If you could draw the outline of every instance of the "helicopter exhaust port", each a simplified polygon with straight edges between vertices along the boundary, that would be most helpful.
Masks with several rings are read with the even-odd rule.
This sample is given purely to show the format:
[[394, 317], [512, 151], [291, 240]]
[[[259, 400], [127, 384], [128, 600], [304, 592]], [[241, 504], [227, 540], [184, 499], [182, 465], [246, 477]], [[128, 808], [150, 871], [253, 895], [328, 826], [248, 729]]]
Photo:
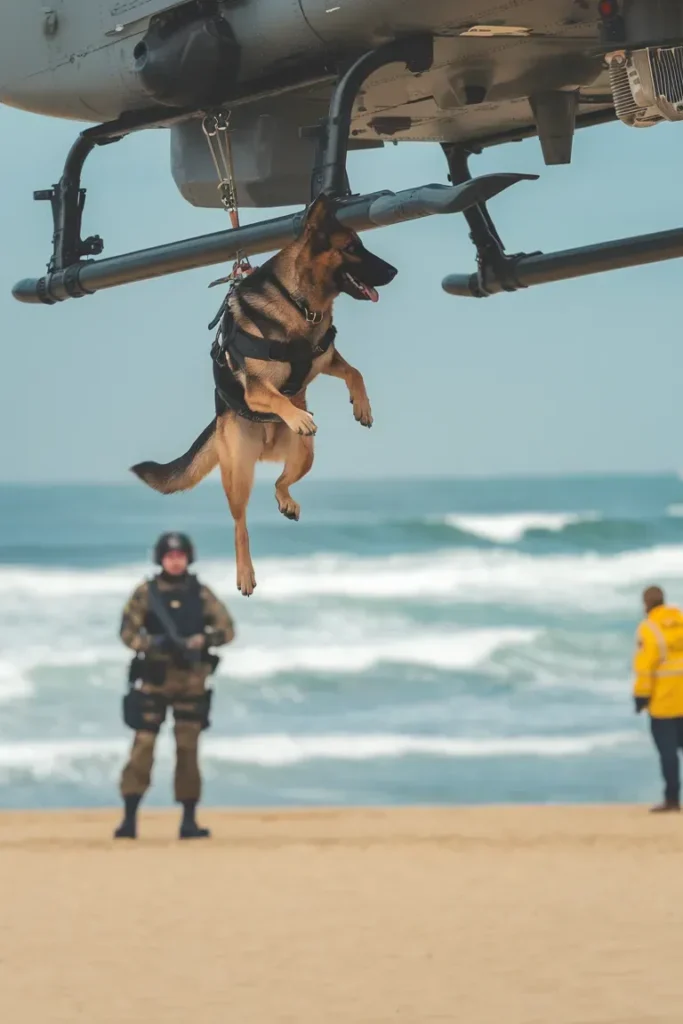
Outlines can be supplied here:
[[192, 2], [166, 11], [152, 18], [146, 34], [134, 48], [135, 72], [144, 91], [156, 103], [173, 108], [194, 107], [222, 102], [234, 88], [238, 78], [240, 51], [229, 23], [221, 15], [216, 6]]

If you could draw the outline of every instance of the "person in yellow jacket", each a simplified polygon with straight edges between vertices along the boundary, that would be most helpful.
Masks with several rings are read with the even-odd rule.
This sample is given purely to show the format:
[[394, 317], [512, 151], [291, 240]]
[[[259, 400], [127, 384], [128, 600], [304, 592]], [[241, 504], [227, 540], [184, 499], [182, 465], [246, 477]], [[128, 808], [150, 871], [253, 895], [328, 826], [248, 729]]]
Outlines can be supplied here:
[[661, 588], [654, 586], [644, 590], [643, 599], [646, 616], [637, 629], [637, 647], [633, 666], [635, 675], [634, 692], [635, 707], [638, 714], [647, 708], [650, 716], [652, 736], [658, 752], [665, 785], [664, 802], [651, 809], [656, 813], [680, 811], [680, 781], [679, 750], [683, 749], [683, 611], [665, 603], [665, 597]]

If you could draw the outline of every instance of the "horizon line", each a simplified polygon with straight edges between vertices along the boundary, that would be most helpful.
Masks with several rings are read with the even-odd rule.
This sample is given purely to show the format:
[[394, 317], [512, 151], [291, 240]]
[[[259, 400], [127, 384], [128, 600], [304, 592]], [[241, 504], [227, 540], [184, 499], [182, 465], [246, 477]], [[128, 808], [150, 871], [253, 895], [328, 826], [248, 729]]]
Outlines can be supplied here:
[[[344, 476], [334, 477], [321, 476], [301, 482], [309, 486], [317, 484], [341, 484], [394, 483], [418, 481], [433, 483], [530, 482], [560, 480], [581, 480], [599, 478], [671, 478], [683, 481], [683, 471], [674, 469], [635, 469], [631, 470], [596, 470], [548, 471], [470, 474], [415, 474], [379, 476], [375, 475], [351, 477]], [[66, 479], [0, 479], [0, 488], [81, 487], [111, 487], [128, 488], [139, 487], [139, 481], [126, 479]], [[212, 475], [201, 482], [220, 487], [220, 477]], [[255, 481], [254, 487], [273, 484], [271, 480], [262, 478]]]

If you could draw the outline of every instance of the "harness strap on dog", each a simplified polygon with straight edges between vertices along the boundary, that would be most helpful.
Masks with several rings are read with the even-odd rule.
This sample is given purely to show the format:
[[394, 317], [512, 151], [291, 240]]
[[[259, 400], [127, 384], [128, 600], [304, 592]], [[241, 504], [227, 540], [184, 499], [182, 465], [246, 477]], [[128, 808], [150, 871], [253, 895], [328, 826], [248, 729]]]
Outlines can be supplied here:
[[[325, 353], [333, 343], [336, 335], [336, 329], [332, 324], [321, 340], [314, 347], [305, 337], [296, 337], [288, 341], [269, 340], [274, 328], [279, 332], [283, 329], [280, 322], [249, 302], [249, 286], [235, 294], [231, 288], [209, 326], [210, 330], [219, 327], [211, 352], [214, 374], [216, 414], [220, 415], [229, 408], [247, 419], [258, 422], [281, 422], [281, 418], [274, 414], [253, 412], [246, 403], [244, 390], [231, 367], [244, 371], [246, 358], [290, 364], [289, 376], [280, 391], [284, 395], [293, 396], [300, 392], [315, 358]], [[268, 269], [260, 271], [262, 283], [271, 283], [290, 306], [294, 307], [308, 325], [321, 324], [324, 313], [312, 311], [305, 302], [294, 297], [274, 273]], [[239, 327], [229, 307], [229, 299], [234, 294], [242, 312], [261, 333], [262, 337], [251, 334]]]
[[[325, 314], [321, 312], [312, 311], [305, 301], [295, 298], [272, 271], [268, 271], [262, 274], [262, 281], [273, 285], [280, 293], [287, 302], [295, 308], [309, 325], [316, 325], [321, 323]], [[277, 324], [276, 320], [252, 306], [244, 295], [238, 295], [238, 301], [254, 324], [266, 336], [270, 325]], [[218, 312], [209, 325], [209, 330], [213, 330], [219, 323], [225, 311], [228, 300], [232, 291], [232, 287], [224, 299]], [[225, 281], [231, 280], [226, 277]], [[214, 283], [224, 283], [222, 281]]]
[[214, 330], [218, 326], [222, 319], [224, 313], [226, 309], [228, 300], [230, 293], [228, 292], [225, 297], [217, 313], [208, 326], [208, 330]]
[[323, 319], [323, 313], [312, 311], [303, 300], [298, 300], [292, 295], [275, 274], [270, 271], [267, 275], [266, 280], [273, 284], [279, 290], [281, 294], [289, 303], [295, 307], [309, 324], [313, 325], [321, 323]]
[[214, 356], [213, 365], [213, 370], [215, 389], [214, 395], [216, 416], [219, 417], [229, 410], [250, 421], [262, 423], [277, 423], [282, 422], [278, 415], [270, 413], [261, 413], [251, 410], [246, 403], [244, 389], [227, 364], [219, 362]]
[[296, 338], [289, 341], [273, 341], [249, 334], [238, 327], [226, 301], [223, 310], [220, 329], [211, 351], [214, 375], [216, 407], [217, 416], [231, 409], [243, 417], [256, 422], [281, 422], [281, 418], [275, 414], [255, 412], [248, 407], [244, 395], [244, 389], [231, 369], [226, 356], [240, 369], [244, 369], [245, 358], [290, 363], [290, 375], [280, 391], [283, 395], [294, 396], [300, 391], [316, 357], [325, 353], [333, 343], [337, 332], [332, 324], [320, 341], [313, 347], [305, 338]]

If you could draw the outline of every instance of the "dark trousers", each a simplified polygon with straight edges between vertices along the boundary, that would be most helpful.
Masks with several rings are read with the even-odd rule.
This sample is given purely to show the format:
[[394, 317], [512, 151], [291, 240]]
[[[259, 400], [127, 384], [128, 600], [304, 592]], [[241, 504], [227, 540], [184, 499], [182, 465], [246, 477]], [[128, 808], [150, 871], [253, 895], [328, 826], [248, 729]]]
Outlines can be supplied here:
[[677, 804], [680, 800], [680, 782], [679, 749], [683, 749], [683, 718], [651, 718], [651, 732], [659, 755], [662, 773], [665, 783], [665, 799], [667, 803]]

